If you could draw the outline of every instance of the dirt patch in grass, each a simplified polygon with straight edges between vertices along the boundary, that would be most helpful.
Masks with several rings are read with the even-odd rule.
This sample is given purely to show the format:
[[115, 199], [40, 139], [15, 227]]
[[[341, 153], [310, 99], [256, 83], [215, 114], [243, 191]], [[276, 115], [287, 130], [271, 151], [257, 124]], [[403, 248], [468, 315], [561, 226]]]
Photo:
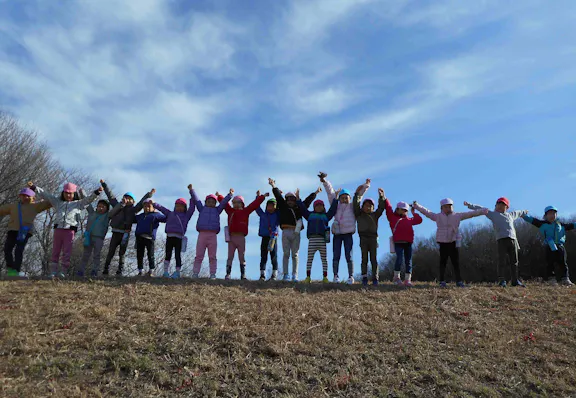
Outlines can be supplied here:
[[531, 284], [528, 289], [502, 289], [491, 286], [441, 290], [425, 284], [408, 291], [385, 284], [377, 289], [343, 286], [264, 284], [253, 282], [189, 282], [144, 281], [135, 279], [119, 281], [6, 281], [0, 283], [0, 395], [8, 397], [50, 396], [128, 396], [317, 397], [422, 396], [576, 396], [576, 289]]

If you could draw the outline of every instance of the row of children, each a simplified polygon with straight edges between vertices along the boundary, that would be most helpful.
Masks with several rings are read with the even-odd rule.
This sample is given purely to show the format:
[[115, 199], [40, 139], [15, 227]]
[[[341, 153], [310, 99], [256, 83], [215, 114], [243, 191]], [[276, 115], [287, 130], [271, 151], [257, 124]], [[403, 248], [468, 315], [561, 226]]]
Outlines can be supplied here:
[[[9, 214], [10, 218], [4, 251], [9, 275], [22, 275], [21, 268], [24, 249], [33, 232], [34, 219], [38, 213], [53, 207], [55, 211], [53, 249], [50, 263], [52, 276], [61, 278], [69, 268], [73, 241], [80, 224], [80, 214], [85, 208], [88, 212], [88, 219], [83, 238], [85, 248], [78, 273], [83, 276], [88, 263], [92, 257], [91, 276], [97, 276], [100, 269], [100, 256], [109, 227], [112, 233], [102, 275], [109, 275], [111, 261], [119, 248], [119, 264], [116, 274], [122, 275], [132, 225], [136, 223], [135, 238], [139, 276], [144, 272], [144, 253], [148, 254], [149, 276], [155, 267], [154, 245], [159, 224], [166, 223], [166, 254], [164, 264], [164, 277], [180, 278], [182, 263], [181, 254], [187, 247], [186, 229], [194, 211], [198, 209], [196, 256], [193, 268], [193, 277], [197, 278], [207, 250], [209, 259], [210, 278], [215, 278], [217, 270], [217, 236], [220, 232], [220, 214], [225, 210], [228, 216], [225, 238], [228, 245], [228, 258], [226, 266], [226, 279], [230, 278], [234, 255], [238, 252], [242, 280], [246, 278], [245, 245], [250, 215], [255, 210], [260, 218], [259, 233], [261, 239], [261, 281], [265, 278], [267, 258], [272, 258], [272, 280], [278, 279], [277, 241], [281, 230], [283, 253], [283, 280], [297, 282], [301, 231], [304, 217], [307, 221], [308, 255], [305, 282], [311, 282], [311, 269], [315, 254], [319, 251], [323, 269], [323, 282], [328, 282], [327, 244], [333, 237], [333, 263], [334, 283], [339, 282], [339, 265], [343, 246], [348, 269], [348, 284], [354, 283], [353, 236], [358, 228], [362, 258], [361, 270], [363, 284], [368, 285], [368, 260], [372, 267], [372, 284], [378, 285], [378, 221], [385, 211], [391, 230], [390, 251], [397, 253], [393, 283], [412, 287], [412, 245], [414, 241], [414, 226], [423, 222], [416, 209], [437, 224], [436, 238], [440, 249], [440, 286], [445, 288], [445, 269], [450, 258], [458, 287], [465, 286], [460, 274], [459, 253], [460, 242], [459, 225], [462, 220], [485, 214], [492, 222], [497, 234], [499, 259], [498, 264], [499, 285], [505, 287], [507, 283], [504, 274], [506, 263], [511, 263], [512, 285], [525, 286], [518, 277], [518, 243], [513, 222], [520, 217], [538, 227], [545, 238], [548, 263], [548, 280], [556, 284], [555, 264], [563, 266], [562, 283], [570, 285], [565, 247], [566, 231], [573, 229], [576, 225], [558, 222], [556, 207], [546, 207], [544, 220], [534, 219], [524, 211], [509, 211], [509, 200], [503, 197], [497, 200], [494, 211], [464, 202], [472, 211], [462, 213], [454, 212], [452, 199], [440, 201], [441, 212], [435, 213], [416, 203], [399, 202], [393, 209], [383, 190], [379, 189], [378, 208], [372, 199], [362, 199], [371, 184], [370, 178], [353, 193], [344, 189], [336, 191], [321, 171], [319, 178], [327, 193], [330, 204], [328, 211], [323, 201], [315, 199], [322, 189], [318, 189], [302, 201], [297, 190], [283, 195], [273, 179], [269, 179], [274, 197], [268, 200], [263, 211], [260, 206], [270, 194], [258, 194], [255, 200], [247, 206], [242, 196], [234, 196], [232, 188], [225, 197], [218, 193], [209, 195], [201, 202], [190, 184], [190, 207], [184, 198], [178, 198], [172, 211], [153, 201], [154, 188], [137, 203], [133, 194], [127, 191], [119, 202], [105, 182], [89, 196], [75, 185], [67, 182], [59, 195], [52, 195], [31, 183], [19, 193], [19, 202], [0, 207], [0, 217]], [[100, 199], [95, 210], [91, 204], [103, 190], [109, 200]], [[170, 274], [170, 262], [174, 251], [176, 262], [175, 272]], [[403, 262], [405, 266], [405, 281], [401, 280], [400, 273]], [[291, 257], [293, 262], [291, 275], [288, 266]], [[44, 200], [35, 203], [36, 195]]]

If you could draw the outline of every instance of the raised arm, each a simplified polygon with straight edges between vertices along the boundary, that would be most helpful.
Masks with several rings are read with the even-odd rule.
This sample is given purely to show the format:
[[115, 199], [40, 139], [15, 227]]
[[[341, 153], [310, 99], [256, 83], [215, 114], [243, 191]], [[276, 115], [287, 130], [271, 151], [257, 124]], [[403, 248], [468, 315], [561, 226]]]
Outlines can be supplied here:
[[156, 209], [166, 216], [169, 216], [172, 211], [171, 211], [158, 203], [154, 203], [153, 206]]
[[123, 208], [124, 207], [121, 203], [117, 203], [110, 212], [109, 214], [109, 218], [111, 219], [117, 215]]
[[306, 206], [306, 209], [310, 206], [315, 199], [316, 199], [318, 191], [316, 191], [312, 193], [303, 201], [303, 205]]
[[302, 215], [307, 221], [310, 215], [310, 212], [303, 202], [299, 199], [297, 201], [297, 205], [300, 207]]
[[338, 207], [338, 205], [339, 203], [335, 196], [327, 213], [327, 216], [329, 222], [335, 215]]
[[353, 200], [353, 207], [355, 216], [358, 217], [361, 215], [360, 198], [361, 198], [358, 194], [358, 192], [357, 191], [354, 195]]
[[152, 190], [144, 195], [138, 203], [134, 206], [135, 213], [139, 213], [142, 210], [144, 201], [147, 199], [152, 198], [152, 197], [156, 191], [157, 190], [153, 189]]
[[104, 188], [100, 187], [94, 191], [90, 196], [85, 197], [81, 199], [77, 202], [77, 207], [81, 209], [85, 209], [86, 208], [99, 196], [103, 189]]
[[393, 209], [390, 202], [388, 198], [385, 198], [384, 201], [385, 208], [386, 214], [388, 220], [392, 220], [391, 219], [394, 213]]
[[203, 205], [201, 201], [199, 199], [194, 189], [192, 188], [190, 189], [191, 199], [191, 206], [194, 205], [200, 213], [202, 211], [204, 206]]
[[217, 208], [219, 215], [227, 206], [228, 205], [229, 207], [229, 201], [231, 200], [234, 193], [234, 190], [232, 189], [231, 188], [227, 196], [223, 198]]
[[535, 227], [539, 228], [545, 223], [543, 220], [537, 219], [527, 214], [526, 214], [521, 217], [522, 219], [530, 224], [534, 225]]
[[422, 223], [423, 221], [422, 217], [413, 210], [415, 209], [412, 209], [412, 216], [413, 214], [412, 221], [412, 225], [418, 225]]
[[472, 204], [468, 202], [464, 202], [464, 205], [468, 207], [471, 210], [481, 210], [486, 208], [484, 206]]
[[413, 204], [413, 208], [421, 212], [425, 216], [433, 221], [436, 221], [438, 216], [438, 214], [432, 212], [423, 206], [422, 206], [415, 201]]
[[519, 210], [515, 211], [509, 212], [513, 219], [514, 220], [521, 218], [529, 213], [528, 212], [527, 210]]
[[466, 212], [456, 213], [460, 218], [460, 220], [464, 220], [488, 214], [489, 210], [485, 208], [483, 208], [483, 209]]
[[329, 180], [323, 179], [322, 183], [327, 194], [328, 199], [330, 203], [333, 201], [336, 196], [335, 192], [331, 183]]
[[104, 180], [100, 180], [101, 186], [102, 186], [107, 197], [110, 203], [114, 208], [119, 202], [115, 196], [109, 188], [107, 184]]
[[49, 201], [55, 208], [59, 203], [60, 199], [53, 195], [44, 191], [41, 187], [35, 186], [33, 188], [39, 198]]
[[255, 211], [260, 208], [260, 206], [264, 201], [266, 197], [263, 195], [261, 195], [257, 197], [247, 208], [249, 214]]
[[378, 207], [375, 213], [378, 219], [379, 218], [384, 214], [386, 207], [386, 201], [384, 197], [384, 196], [383, 192], [379, 197], [378, 203]]

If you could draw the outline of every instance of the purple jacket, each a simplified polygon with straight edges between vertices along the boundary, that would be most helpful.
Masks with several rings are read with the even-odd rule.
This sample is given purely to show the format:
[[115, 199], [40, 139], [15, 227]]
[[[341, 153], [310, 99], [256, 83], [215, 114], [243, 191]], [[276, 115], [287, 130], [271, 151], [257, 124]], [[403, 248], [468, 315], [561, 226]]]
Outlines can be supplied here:
[[191, 198], [191, 203], [186, 212], [180, 212], [172, 211], [168, 209], [157, 203], [154, 203], [154, 207], [167, 217], [165, 231], [168, 236], [183, 237], [185, 236], [189, 222], [194, 213], [195, 209], [194, 203], [192, 201], [192, 192], [190, 192]]
[[208, 231], [219, 233], [220, 231], [220, 215], [233, 196], [229, 193], [220, 203], [218, 206], [213, 208], [207, 207], [199, 200], [193, 188], [190, 192], [192, 201], [198, 210], [199, 214], [197, 224], [197, 232]]

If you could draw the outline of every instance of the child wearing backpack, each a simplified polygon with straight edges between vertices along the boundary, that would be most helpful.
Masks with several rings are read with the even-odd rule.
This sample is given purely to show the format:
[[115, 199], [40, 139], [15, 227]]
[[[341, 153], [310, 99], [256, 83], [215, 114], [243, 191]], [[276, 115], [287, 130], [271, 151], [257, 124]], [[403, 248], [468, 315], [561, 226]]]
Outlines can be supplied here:
[[[422, 223], [422, 217], [415, 213], [414, 207], [411, 209], [407, 202], [398, 202], [395, 209], [393, 211], [390, 201], [386, 197], [385, 202], [386, 214], [392, 233], [392, 239], [394, 250], [396, 254], [396, 259], [394, 273], [393, 283], [399, 286], [413, 287], [411, 280], [413, 267], [412, 264], [412, 246], [414, 239], [414, 232], [413, 227]], [[400, 275], [403, 259], [405, 267], [405, 280], [403, 283]], [[413, 217], [408, 217], [408, 211], [411, 211]]]
[[217, 193], [206, 196], [204, 206], [198, 198], [194, 189], [191, 188], [192, 201], [195, 205], [199, 214], [197, 224], [197, 231], [199, 232], [196, 249], [196, 255], [193, 268], [193, 278], [198, 278], [204, 258], [206, 250], [208, 251], [210, 271], [210, 279], [216, 279], [217, 265], [217, 236], [220, 231], [220, 215], [234, 194], [234, 190], [231, 188], [226, 198]]
[[123, 268], [125, 259], [125, 255], [129, 242], [130, 235], [136, 214], [142, 210], [144, 200], [151, 198], [155, 192], [155, 188], [148, 192], [136, 205], [134, 193], [127, 191], [119, 202], [104, 180], [99, 180], [108, 198], [110, 204], [113, 208], [110, 217], [110, 225], [112, 232], [110, 240], [108, 252], [105, 262], [103, 273], [106, 277], [109, 273], [109, 267], [116, 252], [119, 246], [119, 262], [116, 276], [122, 276]]
[[21, 268], [23, 260], [23, 254], [29, 238], [32, 237], [34, 230], [34, 220], [38, 214], [51, 208], [52, 204], [48, 201], [34, 202], [36, 193], [28, 187], [21, 190], [16, 203], [6, 204], [0, 207], [0, 218], [9, 215], [8, 227], [4, 249], [4, 253], [7, 270], [7, 276], [14, 277], [18, 276], [23, 277], [27, 277]]
[[482, 206], [472, 204], [468, 202], [464, 202], [465, 206], [472, 210], [484, 210], [488, 211], [486, 216], [492, 223], [495, 230], [498, 248], [498, 261], [497, 266], [498, 282], [501, 287], [506, 287], [507, 284], [504, 272], [505, 272], [506, 262], [509, 261], [511, 272], [511, 282], [513, 286], [525, 287], [518, 274], [518, 254], [519, 246], [514, 225], [514, 221], [527, 214], [527, 211], [508, 211], [510, 204], [509, 200], [505, 197], [499, 197], [496, 202], [494, 211], [490, 211]]
[[[101, 259], [101, 253], [108, 230], [110, 218], [109, 211], [111, 207], [107, 200], [102, 199], [98, 201], [96, 209], [90, 204], [87, 208], [88, 218], [86, 228], [83, 239], [84, 250], [77, 275], [81, 277], [85, 277], [85, 269], [91, 257], [93, 259], [90, 277], [97, 277], [100, 269]], [[86, 197], [85, 191], [80, 190], [80, 197]]]
[[54, 278], [59, 277], [64, 278], [70, 267], [70, 260], [74, 238], [79, 225], [79, 217], [81, 213], [89, 204], [95, 200], [102, 191], [102, 186], [95, 190], [93, 194], [80, 200], [76, 185], [71, 183], [66, 183], [63, 188], [62, 192], [58, 196], [47, 193], [41, 188], [29, 183], [31, 189], [35, 191], [38, 197], [49, 201], [55, 209], [54, 220], [53, 248], [50, 261], [51, 275]]
[[378, 245], [378, 226], [379, 220], [385, 210], [384, 192], [380, 187], [378, 190], [379, 194], [378, 209], [374, 211], [375, 204], [373, 200], [369, 198], [365, 199], [360, 206], [363, 197], [370, 185], [370, 179], [367, 179], [365, 184], [358, 187], [355, 193], [353, 201], [355, 214], [358, 226], [358, 232], [360, 239], [360, 245], [362, 257], [361, 269], [362, 275], [362, 282], [364, 286], [368, 286], [368, 260], [370, 259], [372, 270], [372, 284], [377, 287], [379, 278], [378, 269], [377, 251]]
[[[277, 278], [278, 272], [278, 264], [277, 257], [278, 245], [277, 238], [279, 231], [279, 211], [276, 206], [278, 201], [274, 198], [267, 200], [265, 212], [259, 206], [256, 211], [260, 219], [259, 228], [259, 235], [262, 239], [261, 244], [260, 281], [265, 281], [265, 276], [267, 259], [269, 252], [273, 271], [270, 280], [274, 282]], [[266, 198], [269, 194], [265, 194]], [[256, 195], [259, 196], [259, 191]]]
[[323, 200], [316, 200], [313, 205], [313, 212], [310, 212], [299, 198], [299, 190], [296, 191], [297, 203], [304, 218], [308, 221], [307, 232], [307, 236], [309, 240], [308, 246], [307, 275], [304, 283], [311, 283], [311, 270], [314, 257], [318, 250], [320, 253], [323, 269], [323, 283], [328, 283], [327, 273], [328, 265], [326, 254], [326, 245], [329, 241], [330, 235], [329, 222], [334, 216], [337, 210], [338, 202], [337, 198], [340, 193], [339, 189], [327, 213], [325, 207]]
[[457, 287], [466, 287], [461, 277], [460, 271], [459, 250], [461, 239], [459, 232], [459, 226], [461, 221], [474, 217], [488, 214], [487, 209], [483, 209], [469, 212], [459, 213], [453, 211], [453, 200], [449, 198], [440, 200], [441, 213], [434, 213], [419, 204], [415, 200], [413, 203], [413, 208], [419, 211], [437, 224], [436, 240], [440, 247], [440, 288], [446, 288], [445, 275], [445, 271], [448, 260], [450, 258], [455, 274]]
[[147, 254], [149, 270], [146, 275], [147, 276], [152, 277], [155, 267], [155, 242], [157, 230], [161, 222], [166, 222], [166, 216], [160, 212], [156, 212], [153, 200], [150, 198], [143, 201], [143, 213], [137, 214], [134, 221], [137, 224], [135, 232], [138, 272], [138, 276], [143, 276], [143, 264], [145, 250]]
[[545, 241], [545, 250], [547, 262], [547, 278], [549, 283], [556, 286], [558, 282], [555, 273], [555, 268], [556, 264], [560, 265], [563, 269], [562, 271], [561, 282], [564, 286], [574, 286], [569, 277], [569, 269], [567, 261], [567, 254], [565, 246], [566, 232], [572, 230], [576, 229], [576, 223], [562, 223], [557, 218], [557, 208], [553, 206], [547, 206], [544, 211], [544, 220], [540, 220], [526, 214], [521, 217], [527, 222], [530, 223], [539, 229]]
[[[166, 241], [166, 252], [165, 256], [163, 277], [177, 279], [181, 277], [181, 268], [182, 266], [181, 253], [187, 249], [187, 241], [186, 234], [189, 222], [195, 211], [195, 207], [192, 201], [192, 185], [188, 184], [188, 189], [191, 196], [191, 201], [189, 209], [185, 198], [180, 198], [175, 201], [175, 206], [173, 212], [158, 203], [154, 203], [154, 208], [158, 210], [166, 216], [166, 224], [165, 231], [167, 236]], [[175, 253], [176, 268], [174, 273], [170, 276], [170, 264], [173, 250]]]
[[227, 231], [228, 245], [228, 256], [226, 268], [226, 274], [225, 279], [229, 280], [231, 276], [232, 265], [235, 253], [237, 250], [240, 264], [241, 280], [246, 280], [245, 271], [246, 266], [245, 255], [246, 237], [248, 233], [249, 217], [251, 213], [258, 209], [265, 199], [265, 195], [260, 195], [258, 190], [256, 199], [251, 204], [246, 207], [242, 196], [235, 196], [232, 200], [232, 206], [227, 202], [225, 206], [225, 210], [228, 216], [228, 227]]

